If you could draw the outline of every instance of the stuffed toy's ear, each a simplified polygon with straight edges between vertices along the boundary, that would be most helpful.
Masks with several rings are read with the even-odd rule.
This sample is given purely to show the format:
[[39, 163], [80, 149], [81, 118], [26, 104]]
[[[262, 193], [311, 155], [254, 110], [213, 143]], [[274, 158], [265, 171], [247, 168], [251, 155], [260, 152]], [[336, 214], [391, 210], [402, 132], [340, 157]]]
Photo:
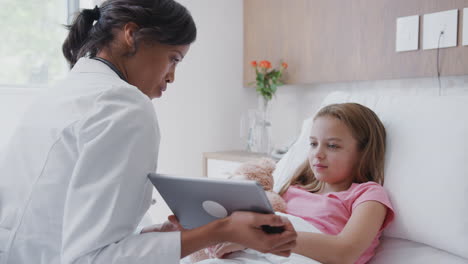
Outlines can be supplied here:
[[276, 167], [276, 162], [273, 160], [269, 158], [262, 158], [258, 160], [257, 163], [258, 166], [264, 169], [267, 174], [272, 175], [272, 174]]
[[258, 182], [265, 190], [272, 190], [274, 183], [273, 176], [272, 174], [276, 166], [275, 162], [271, 159], [264, 158], [244, 163], [239, 167], [237, 169], [234, 173], [234, 175], [243, 175], [249, 180], [254, 180]]
[[266, 194], [269, 201], [272, 207], [275, 212], [281, 212], [285, 213], [286, 211], [286, 203], [282, 197], [278, 194], [272, 191], [266, 191]]
[[254, 173], [261, 174], [272, 175], [273, 171], [275, 170], [276, 164], [274, 160], [267, 158], [262, 158], [260, 159], [247, 162], [246, 162], [239, 166], [234, 173], [235, 174], [243, 174], [250, 173], [250, 174]]

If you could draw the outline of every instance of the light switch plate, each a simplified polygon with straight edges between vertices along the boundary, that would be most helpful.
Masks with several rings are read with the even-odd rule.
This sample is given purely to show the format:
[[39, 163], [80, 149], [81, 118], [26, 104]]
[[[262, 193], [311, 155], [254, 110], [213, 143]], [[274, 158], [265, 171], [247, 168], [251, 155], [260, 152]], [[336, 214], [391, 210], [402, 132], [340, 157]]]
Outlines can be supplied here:
[[463, 15], [463, 44], [461, 45], [467, 46], [468, 44], [468, 8], [464, 8]]
[[418, 14], [413, 16], [401, 17], [397, 18], [396, 23], [397, 24], [396, 29], [396, 52], [406, 51], [417, 50], [419, 42], [419, 18]]
[[[439, 47], [439, 36], [440, 38], [440, 48], [453, 47], [457, 46], [457, 35], [458, 13], [458, 9], [428, 14], [424, 15], [423, 24], [423, 50], [431, 49], [435, 49]], [[441, 36], [439, 35], [442, 30], [445, 33]]]

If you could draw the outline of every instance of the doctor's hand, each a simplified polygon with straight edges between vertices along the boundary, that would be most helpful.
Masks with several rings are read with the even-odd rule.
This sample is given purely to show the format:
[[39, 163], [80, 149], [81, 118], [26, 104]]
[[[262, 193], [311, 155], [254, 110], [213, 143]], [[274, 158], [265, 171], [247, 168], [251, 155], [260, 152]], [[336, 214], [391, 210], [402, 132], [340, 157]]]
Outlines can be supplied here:
[[172, 215], [168, 217], [168, 221], [166, 221], [162, 224], [158, 224], [146, 227], [142, 229], [141, 234], [151, 232], [166, 232], [181, 231], [185, 229], [180, 225], [180, 224], [177, 219], [174, 215]]
[[185, 230], [185, 229], [179, 222], [176, 216], [174, 215], [170, 215], [169, 217], [168, 215], [168, 220], [172, 225], [176, 227], [176, 230], [174, 231], [181, 231]]
[[217, 258], [223, 258], [230, 254], [234, 252], [240, 251], [246, 249], [246, 247], [242, 245], [234, 243], [228, 242], [224, 242], [226, 243], [221, 243], [216, 245], [213, 249], [213, 255]]
[[[297, 234], [289, 220], [287, 218], [272, 214], [263, 214], [248, 212], [236, 212], [228, 217], [230, 234], [229, 241], [264, 253], [270, 253], [281, 256], [290, 256], [292, 250], [296, 245]], [[283, 227], [284, 229], [283, 233], [269, 234], [263, 231], [261, 225], [266, 225], [274, 227]]]

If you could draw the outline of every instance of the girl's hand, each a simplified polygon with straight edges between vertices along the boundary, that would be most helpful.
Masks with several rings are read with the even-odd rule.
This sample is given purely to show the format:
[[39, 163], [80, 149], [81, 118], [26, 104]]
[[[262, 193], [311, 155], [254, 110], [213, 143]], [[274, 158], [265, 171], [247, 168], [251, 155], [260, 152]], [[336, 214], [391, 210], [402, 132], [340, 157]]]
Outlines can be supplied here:
[[[272, 214], [263, 214], [248, 212], [236, 212], [227, 218], [228, 220], [228, 229], [227, 240], [264, 253], [270, 253], [281, 256], [289, 256], [292, 250], [296, 245], [297, 234], [292, 225], [287, 218]], [[277, 226], [281, 226], [284, 228], [284, 232], [277, 234], [268, 234], [263, 231], [261, 227], [262, 225]]]
[[166, 232], [181, 231], [185, 229], [180, 225], [180, 224], [177, 219], [174, 215], [172, 215], [168, 217], [168, 221], [166, 221], [162, 224], [158, 224], [150, 226], [143, 228], [140, 234], [151, 232]]

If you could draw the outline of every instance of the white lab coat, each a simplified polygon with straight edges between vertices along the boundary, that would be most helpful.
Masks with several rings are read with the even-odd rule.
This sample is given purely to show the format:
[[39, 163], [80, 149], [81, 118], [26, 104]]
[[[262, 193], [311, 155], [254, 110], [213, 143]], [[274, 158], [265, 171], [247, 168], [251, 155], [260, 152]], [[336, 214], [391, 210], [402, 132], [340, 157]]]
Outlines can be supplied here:
[[151, 204], [152, 186], [147, 177], [147, 173], [156, 171], [159, 142], [159, 130], [154, 109], [150, 99], [136, 88], [123, 81], [106, 65], [99, 61], [81, 58], [63, 82], [42, 94], [26, 113], [10, 142], [5, 156], [0, 162], [0, 263], [52, 264], [85, 263], [178, 263], [180, 258], [180, 232], [135, 234], [134, 230]]

